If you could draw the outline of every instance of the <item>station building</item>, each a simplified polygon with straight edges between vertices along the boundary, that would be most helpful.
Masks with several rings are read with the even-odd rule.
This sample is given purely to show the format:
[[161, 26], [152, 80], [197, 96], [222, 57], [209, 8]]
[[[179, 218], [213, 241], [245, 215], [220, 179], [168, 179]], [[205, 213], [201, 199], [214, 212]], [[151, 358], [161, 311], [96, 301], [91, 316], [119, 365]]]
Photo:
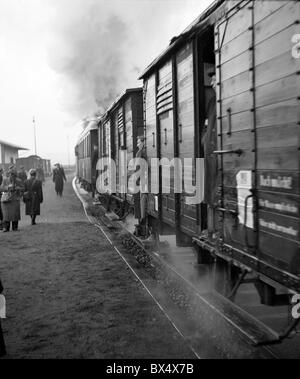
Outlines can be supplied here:
[[10, 165], [15, 164], [16, 164], [16, 160], [19, 156], [19, 151], [24, 150], [24, 151], [29, 149], [16, 145], [0, 140], [0, 168], [3, 168], [4, 170], [8, 169]]

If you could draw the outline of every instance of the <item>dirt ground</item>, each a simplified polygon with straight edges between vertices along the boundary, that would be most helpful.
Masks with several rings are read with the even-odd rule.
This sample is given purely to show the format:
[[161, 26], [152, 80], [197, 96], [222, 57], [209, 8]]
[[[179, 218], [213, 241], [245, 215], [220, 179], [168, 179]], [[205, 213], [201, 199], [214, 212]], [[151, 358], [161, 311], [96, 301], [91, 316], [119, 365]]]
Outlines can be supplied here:
[[69, 176], [63, 198], [57, 198], [52, 184], [49, 179], [44, 186], [45, 201], [42, 207], [42, 216], [37, 219], [38, 225], [31, 227], [29, 217], [23, 216], [19, 233], [0, 234], [0, 273], [5, 289], [7, 304], [7, 319], [2, 321], [8, 354], [6, 358], [126, 358], [196, 358], [191, 351], [151, 298], [127, 268], [125, 264], [98, 229], [87, 222], [81, 204], [74, 194]]

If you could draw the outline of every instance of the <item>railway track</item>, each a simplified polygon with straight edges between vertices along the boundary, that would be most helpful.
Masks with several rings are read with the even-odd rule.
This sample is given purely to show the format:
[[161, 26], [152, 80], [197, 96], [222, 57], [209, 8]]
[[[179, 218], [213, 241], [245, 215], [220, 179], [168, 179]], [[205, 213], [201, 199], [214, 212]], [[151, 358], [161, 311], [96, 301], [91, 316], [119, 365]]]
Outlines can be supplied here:
[[[278, 335], [248, 313], [221, 296], [213, 292], [201, 293], [197, 287], [173, 266], [162, 258], [157, 251], [146, 250], [141, 241], [126, 229], [123, 223], [118, 221], [110, 222], [104, 215], [100, 218], [92, 216], [88, 211], [90, 205], [88, 200], [79, 192], [74, 178], [73, 183], [74, 191], [81, 202], [88, 221], [96, 227], [101, 232], [135, 277], [138, 283], [142, 286], [177, 332], [189, 347], [197, 359], [212, 357], [232, 358], [239, 357], [247, 357], [271, 359], [278, 359], [282, 357], [274, 349], [266, 346], [256, 347], [254, 345], [265, 339], [276, 339]], [[149, 275], [168, 293], [168, 300], [163, 296], [160, 288], [150, 280]], [[207, 342], [204, 338], [212, 338], [214, 347], [207, 347]], [[187, 319], [182, 323], [183, 314]], [[201, 333], [204, 328], [205, 334]]]

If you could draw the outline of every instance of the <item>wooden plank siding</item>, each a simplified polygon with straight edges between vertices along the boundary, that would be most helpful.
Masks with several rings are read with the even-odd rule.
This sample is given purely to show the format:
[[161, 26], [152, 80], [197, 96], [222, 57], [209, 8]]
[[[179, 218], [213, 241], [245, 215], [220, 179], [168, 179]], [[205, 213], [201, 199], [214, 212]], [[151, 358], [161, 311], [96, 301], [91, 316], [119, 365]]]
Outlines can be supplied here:
[[[253, 2], [245, 2], [242, 8], [220, 24], [217, 28], [219, 32], [216, 38], [217, 64], [217, 80], [219, 84], [217, 91], [217, 97], [218, 103], [217, 107], [218, 125], [218, 150], [234, 150], [241, 149], [243, 153], [239, 156], [233, 153], [221, 155], [218, 160], [219, 166], [222, 170], [220, 176], [222, 191], [220, 199], [223, 208], [238, 213], [238, 203], [237, 176], [240, 171], [253, 171], [255, 164], [255, 141], [253, 131], [252, 133], [254, 120], [253, 114], [254, 100], [252, 91], [253, 83], [253, 73], [251, 69], [253, 62], [253, 53], [251, 49], [253, 38], [251, 29], [252, 21], [252, 11], [250, 6]], [[236, 217], [227, 213], [219, 212], [222, 222], [218, 224], [219, 230], [224, 237], [224, 241], [234, 247], [241, 249], [245, 247], [245, 236], [243, 228]], [[254, 239], [253, 233], [249, 233], [250, 242], [253, 243]]]
[[[137, 149], [137, 136], [143, 133], [143, 88], [136, 88], [132, 89], [127, 89], [122, 96], [119, 97], [108, 111], [107, 117], [101, 125], [102, 134], [101, 137], [104, 143], [102, 149], [105, 150], [105, 155], [115, 160], [116, 168], [116, 193], [120, 198], [129, 200], [130, 203], [133, 204], [133, 196], [130, 194], [125, 194], [128, 190], [127, 186], [121, 188], [121, 183], [124, 185], [124, 180], [121, 182], [125, 174], [126, 165], [135, 157]], [[133, 173], [133, 170], [127, 170], [127, 181]], [[121, 156], [121, 151], [126, 151], [126, 160], [123, 159], [123, 153]], [[122, 165], [120, 168], [120, 161]]]
[[[238, 155], [234, 153], [220, 155], [218, 159], [220, 171], [220, 195], [218, 203], [227, 212], [219, 211], [217, 215], [220, 221], [216, 225], [218, 232], [223, 236], [224, 242], [235, 248], [243, 250], [247, 249], [245, 232], [242, 220], [237, 217], [239, 213], [239, 197], [238, 178], [240, 173], [245, 171], [249, 173], [250, 182], [244, 196], [250, 195], [249, 189], [254, 185], [254, 177], [252, 173], [255, 168], [255, 141], [254, 124], [255, 120], [253, 110], [255, 105], [253, 87], [254, 80], [253, 63], [253, 33], [252, 29], [253, 19], [253, 1], [241, 3], [238, 8], [216, 25], [215, 44], [217, 68], [217, 85], [218, 151], [233, 151], [240, 149], [242, 153]], [[253, 245], [257, 236], [251, 229], [247, 234], [248, 244]], [[246, 217], [252, 218], [251, 212]]]
[[[181, 160], [183, 169], [186, 177], [190, 178], [190, 183], [192, 186], [195, 182], [195, 165], [191, 166], [184, 165], [184, 158], [195, 158], [194, 144], [195, 128], [194, 93], [194, 71], [193, 67], [194, 63], [193, 54], [193, 47], [192, 43], [188, 43], [177, 53], [176, 58], [177, 84], [177, 103], [178, 123], [177, 127], [179, 136], [178, 141], [178, 155]], [[186, 204], [185, 197], [193, 195], [187, 193], [184, 184], [184, 178], [183, 176], [182, 187], [183, 191], [180, 197], [180, 230], [188, 234], [192, 235], [197, 233], [197, 209], [195, 205]]]
[[[157, 100], [156, 101], [157, 113], [159, 122], [160, 144], [160, 158], [166, 159], [172, 161], [174, 157], [174, 137], [173, 130], [174, 126], [173, 113], [173, 89], [172, 62], [168, 61], [158, 72]], [[168, 171], [168, 166], [162, 163], [161, 168], [161, 186], [162, 212], [161, 217], [163, 222], [175, 227], [175, 207], [174, 184], [174, 170], [172, 167]], [[169, 177], [163, 173], [165, 169], [170, 173]]]
[[132, 99], [130, 96], [125, 102], [124, 104], [124, 108], [125, 120], [124, 119], [126, 134], [126, 143], [127, 155], [128, 163], [134, 156], [133, 137], [133, 127], [132, 129], [133, 124], [132, 109], [131, 103]]
[[[132, 153], [130, 153], [131, 159], [136, 157], [137, 149], [138, 151], [137, 144], [137, 136], [144, 136], [143, 113], [143, 91], [141, 90], [133, 92], [128, 100], [130, 104], [131, 112], [130, 110], [131, 117], [131, 121], [128, 120], [129, 124], [126, 129], [130, 134], [130, 141], [126, 140], [131, 144], [131, 148]], [[129, 203], [133, 204], [133, 196], [129, 194], [126, 197]], [[128, 171], [128, 178], [132, 173]], [[126, 146], [128, 150], [128, 145], [126, 145]], [[125, 106], [126, 110], [126, 108], [126, 101]]]
[[114, 139], [114, 152], [113, 159], [115, 160], [116, 168], [116, 192], [118, 195], [119, 191], [119, 147], [120, 149], [119, 143], [119, 139], [118, 120], [118, 116], [119, 108], [116, 108], [112, 114], [111, 113], [111, 118], [113, 126], [112, 133], [113, 131]]
[[105, 131], [105, 156], [108, 157], [112, 157], [111, 152], [111, 124], [110, 120], [107, 120], [104, 125]]
[[[150, 164], [152, 158], [158, 158], [158, 141], [156, 119], [156, 81], [155, 74], [154, 74], [147, 79], [144, 84], [144, 97], [145, 127], [146, 138], [147, 154], [148, 164]], [[147, 213], [153, 217], [158, 218], [157, 196], [149, 191], [148, 198]], [[159, 182], [157, 177], [149, 177], [149, 183], [150, 189], [152, 185], [158, 188]]]
[[[294, 1], [272, 1], [262, 0], [245, 3], [243, 7], [227, 19], [222, 20], [216, 27], [217, 80], [219, 84], [217, 93], [218, 103], [218, 150], [242, 150], [242, 155], [226, 154], [218, 159], [222, 169], [222, 197], [223, 207], [239, 212], [238, 201], [237, 174], [241, 171], [251, 171], [251, 185], [256, 194], [257, 209], [253, 214], [253, 228], [247, 227], [249, 244], [255, 247], [252, 253], [279, 268], [294, 274], [300, 274], [300, 214], [299, 210], [300, 198], [299, 186], [300, 182], [300, 74], [300, 59], [293, 58], [292, 51], [292, 35], [299, 34], [300, 4]], [[249, 251], [245, 243], [245, 231], [242, 224], [226, 213], [223, 218], [221, 231], [225, 242], [236, 248]]]
[[259, 209], [258, 215], [259, 233], [259, 251], [266, 260], [283, 268], [293, 273], [300, 274], [299, 259], [300, 252], [299, 248], [300, 242], [299, 232], [300, 228], [299, 207], [300, 199], [299, 184], [300, 162], [299, 150], [300, 134], [299, 128], [300, 114], [299, 100], [300, 92], [299, 79], [300, 61], [292, 57], [292, 36], [300, 31], [299, 26], [296, 22], [300, 17], [300, 6], [298, 2], [286, 2], [279, 8], [277, 3], [276, 8], [263, 19], [260, 15], [261, 4], [255, 5], [256, 74], [257, 80], [257, 167], [260, 179], [258, 184], [260, 189], [258, 193]]

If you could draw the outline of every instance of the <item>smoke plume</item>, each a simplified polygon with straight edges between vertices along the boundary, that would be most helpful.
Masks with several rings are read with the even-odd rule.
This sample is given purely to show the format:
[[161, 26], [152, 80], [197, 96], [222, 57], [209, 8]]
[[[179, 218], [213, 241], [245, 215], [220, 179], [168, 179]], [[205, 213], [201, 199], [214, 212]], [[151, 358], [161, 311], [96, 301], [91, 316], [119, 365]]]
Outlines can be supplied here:
[[200, 12], [199, 2], [195, 0], [73, 0], [46, 0], [51, 8], [52, 14], [52, 33], [48, 51], [48, 60], [53, 70], [60, 74], [60, 101], [64, 109], [79, 118], [103, 112], [121, 92], [127, 88], [143, 85], [136, 79], [143, 70], [168, 44], [170, 39], [176, 34], [180, 33], [187, 24], [186, 18], [191, 22]]

